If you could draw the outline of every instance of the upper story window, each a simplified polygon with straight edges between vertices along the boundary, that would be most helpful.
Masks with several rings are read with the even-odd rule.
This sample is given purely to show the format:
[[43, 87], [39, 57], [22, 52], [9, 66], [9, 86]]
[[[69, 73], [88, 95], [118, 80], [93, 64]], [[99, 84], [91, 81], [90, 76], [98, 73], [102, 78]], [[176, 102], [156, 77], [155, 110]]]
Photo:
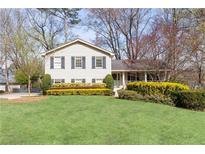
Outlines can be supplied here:
[[71, 59], [71, 69], [80, 68], [81, 69], [85, 69], [86, 67], [86, 57], [84, 56], [72, 56]]
[[75, 67], [78, 68], [82, 68], [82, 57], [75, 57]]
[[103, 57], [96, 57], [96, 62], [95, 60], [96, 64], [96, 68], [102, 68], [103, 66]]
[[92, 69], [98, 68], [105, 69], [106, 69], [106, 57], [104, 56], [92, 56]]
[[65, 67], [65, 57], [63, 56], [57, 56], [55, 57], [50, 57], [50, 69], [64, 69]]
[[57, 69], [61, 69], [61, 57], [54, 57], [54, 68]]

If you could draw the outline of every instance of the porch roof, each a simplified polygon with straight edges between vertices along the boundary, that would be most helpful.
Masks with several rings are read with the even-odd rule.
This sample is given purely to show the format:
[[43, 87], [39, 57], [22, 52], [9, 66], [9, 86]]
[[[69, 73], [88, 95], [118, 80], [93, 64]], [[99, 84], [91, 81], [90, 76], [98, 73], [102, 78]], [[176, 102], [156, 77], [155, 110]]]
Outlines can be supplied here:
[[[134, 61], [124, 60], [112, 60], [112, 70], [113, 72], [122, 71], [120, 72], [125, 71], [125, 72], [128, 71], [165, 71], [165, 65], [162, 61], [156, 60], [138, 60]], [[167, 69], [166, 70], [167, 72]]]

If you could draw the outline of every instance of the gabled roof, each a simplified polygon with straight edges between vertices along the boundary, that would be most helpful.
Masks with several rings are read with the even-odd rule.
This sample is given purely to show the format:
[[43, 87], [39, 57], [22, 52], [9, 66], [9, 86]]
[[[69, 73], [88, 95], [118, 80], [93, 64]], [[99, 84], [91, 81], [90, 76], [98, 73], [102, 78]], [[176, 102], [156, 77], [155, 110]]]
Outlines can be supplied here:
[[165, 69], [165, 65], [162, 61], [156, 60], [142, 59], [140, 60], [133, 61], [125, 60], [112, 60], [112, 71], [126, 71], [124, 72], [129, 71], [142, 71], [147, 70], [145, 71], [158, 70], [163, 70]]
[[111, 56], [115, 56], [114, 55], [113, 53], [109, 51], [99, 47], [88, 42], [78, 38], [70, 42], [64, 44], [60, 46], [50, 50], [43, 53], [42, 52], [42, 56], [44, 56], [51, 53], [55, 52], [66, 47], [67, 47], [76, 43], [80, 43], [86, 45], [90, 47], [98, 50], [102, 52]]

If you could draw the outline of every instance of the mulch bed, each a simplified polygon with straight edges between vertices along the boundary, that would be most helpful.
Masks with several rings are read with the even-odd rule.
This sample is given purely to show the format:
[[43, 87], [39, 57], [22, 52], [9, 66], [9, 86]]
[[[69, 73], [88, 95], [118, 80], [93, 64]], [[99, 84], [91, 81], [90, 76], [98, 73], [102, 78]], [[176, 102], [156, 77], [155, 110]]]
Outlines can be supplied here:
[[47, 99], [49, 97], [47, 96], [25, 96], [17, 99], [7, 100], [6, 101], [6, 102], [11, 103], [36, 103], [40, 101], [41, 100]]

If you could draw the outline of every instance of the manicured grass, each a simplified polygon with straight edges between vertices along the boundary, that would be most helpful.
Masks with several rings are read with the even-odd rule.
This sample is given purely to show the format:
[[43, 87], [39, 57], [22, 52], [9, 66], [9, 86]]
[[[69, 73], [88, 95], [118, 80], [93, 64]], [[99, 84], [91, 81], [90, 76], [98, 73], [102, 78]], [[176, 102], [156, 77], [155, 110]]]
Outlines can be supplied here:
[[148, 103], [133, 101], [121, 100], [110, 97], [96, 96], [54, 96], [49, 98], [46, 100], [42, 100], [38, 103], [20, 103], [16, 104], [2, 103], [0, 105], [0, 144], [110, 144], [190, 144], [205, 144], [205, 112], [198, 112], [157, 104]]

